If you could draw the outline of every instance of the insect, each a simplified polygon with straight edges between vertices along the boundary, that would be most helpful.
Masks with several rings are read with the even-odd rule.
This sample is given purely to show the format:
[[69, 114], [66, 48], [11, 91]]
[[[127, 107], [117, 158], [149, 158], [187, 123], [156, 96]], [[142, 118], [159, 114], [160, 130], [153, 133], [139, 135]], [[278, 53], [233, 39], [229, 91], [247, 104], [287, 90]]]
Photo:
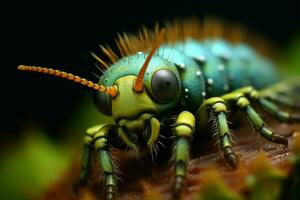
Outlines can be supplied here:
[[[98, 110], [102, 113], [113, 117], [115, 123], [97, 125], [88, 129], [84, 137], [84, 145], [82, 167], [80, 177], [82, 181], [88, 179], [88, 170], [90, 163], [90, 149], [95, 149], [99, 157], [101, 168], [103, 172], [106, 199], [115, 199], [117, 183], [115, 165], [110, 153], [110, 147], [133, 150], [139, 154], [146, 154], [156, 152], [161, 137], [165, 137], [174, 144], [174, 149], [172, 162], [174, 167], [173, 178], [173, 196], [180, 196], [183, 188], [187, 170], [190, 143], [196, 135], [203, 134], [207, 127], [214, 126], [208, 134], [215, 135], [218, 139], [220, 148], [223, 153], [224, 158], [231, 166], [236, 167], [238, 163], [238, 159], [232, 148], [232, 140], [228, 123], [228, 111], [235, 113], [239, 110], [262, 137], [274, 143], [288, 144], [288, 139], [270, 130], [252, 106], [255, 103], [280, 121], [290, 123], [300, 121], [300, 116], [280, 110], [278, 104], [293, 107], [298, 107], [296, 100], [288, 96], [288, 89], [279, 84], [271, 89], [264, 89], [274, 84], [279, 80], [279, 76], [271, 62], [261, 56], [247, 44], [240, 42], [232, 42], [221, 38], [226, 29], [201, 23], [195, 20], [189, 21], [176, 21], [167, 25], [163, 30], [157, 27], [153, 30], [143, 29], [136, 35], [126, 34], [120, 35], [116, 43], [120, 52], [121, 58], [111, 48], [100, 46], [110, 63], [105, 61], [95, 54], [93, 56], [105, 70], [97, 84], [93, 82], [72, 74], [48, 68], [20, 65], [19, 70], [39, 72], [70, 80], [91, 88], [94, 92], [93, 99]], [[166, 135], [161, 129], [163, 122], [172, 134]], [[173, 123], [168, 123], [168, 119], [175, 115], [176, 118]], [[233, 32], [231, 36], [239, 37]]]

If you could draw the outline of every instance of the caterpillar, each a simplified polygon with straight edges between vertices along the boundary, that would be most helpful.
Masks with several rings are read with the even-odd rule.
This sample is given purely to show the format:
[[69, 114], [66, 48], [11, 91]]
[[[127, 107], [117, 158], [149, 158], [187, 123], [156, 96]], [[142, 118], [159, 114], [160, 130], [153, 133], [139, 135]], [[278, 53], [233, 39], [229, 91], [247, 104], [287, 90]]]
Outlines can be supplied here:
[[[88, 179], [91, 153], [91, 149], [96, 150], [103, 173], [106, 199], [115, 199], [117, 192], [117, 170], [110, 153], [110, 147], [132, 150], [140, 155], [151, 155], [159, 150], [160, 138], [163, 137], [172, 142], [174, 147], [172, 163], [174, 167], [173, 176], [173, 197], [179, 197], [184, 187], [184, 181], [186, 177], [190, 143], [198, 135], [213, 134], [208, 127], [214, 126], [219, 145], [225, 159], [231, 167], [238, 166], [238, 159], [232, 148], [232, 140], [228, 123], [228, 111], [235, 114], [238, 110], [247, 118], [249, 122], [262, 137], [274, 143], [288, 144], [287, 138], [270, 130], [251, 104], [257, 104], [264, 110], [280, 121], [289, 123], [300, 122], [300, 116], [280, 110], [279, 105], [300, 108], [296, 100], [290, 96], [290, 89], [281, 84], [274, 84], [279, 82], [280, 76], [272, 62], [258, 53], [249, 45], [240, 41], [244, 36], [243, 32], [224, 27], [218, 22], [206, 22], [202, 23], [197, 20], [183, 20], [169, 23], [163, 28], [156, 27], [152, 30], [143, 27], [136, 35], [128, 34], [118, 35], [116, 42], [119, 52], [118, 54], [109, 47], [100, 46], [105, 58], [101, 58], [93, 52], [92, 55], [104, 71], [97, 84], [93, 82], [66, 72], [50, 68], [22, 65], [17, 66], [19, 70], [39, 72], [70, 80], [93, 89], [93, 101], [100, 112], [113, 118], [116, 123], [100, 124], [88, 129], [84, 136], [84, 141], [82, 165], [80, 180], [83, 184]], [[169, 120], [175, 116], [175, 120]]]

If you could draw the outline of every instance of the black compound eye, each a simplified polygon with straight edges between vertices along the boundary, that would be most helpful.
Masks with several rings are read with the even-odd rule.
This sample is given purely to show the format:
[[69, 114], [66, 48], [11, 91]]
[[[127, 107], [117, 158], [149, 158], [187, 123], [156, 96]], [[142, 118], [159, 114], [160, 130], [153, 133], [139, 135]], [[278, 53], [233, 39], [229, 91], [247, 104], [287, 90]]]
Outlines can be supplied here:
[[93, 91], [93, 101], [98, 110], [102, 113], [106, 115], [111, 115], [111, 97], [107, 94], [103, 92], [95, 91]]
[[151, 81], [151, 85], [152, 91], [154, 95], [159, 101], [164, 102], [168, 101], [175, 97], [178, 94], [179, 90], [179, 84], [177, 79], [174, 73], [168, 70], [159, 70], [153, 74]]

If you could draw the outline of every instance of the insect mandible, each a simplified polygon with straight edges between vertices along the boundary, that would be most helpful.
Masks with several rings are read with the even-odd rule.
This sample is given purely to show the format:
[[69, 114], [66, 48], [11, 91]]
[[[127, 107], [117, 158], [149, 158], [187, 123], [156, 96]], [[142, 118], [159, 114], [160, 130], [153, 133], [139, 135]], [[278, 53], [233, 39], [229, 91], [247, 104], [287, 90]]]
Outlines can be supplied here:
[[[197, 21], [178, 21], [166, 26], [163, 30], [156, 27], [153, 31], [144, 28], [136, 35], [120, 34], [117, 43], [121, 55], [121, 59], [108, 47], [101, 47], [103, 52], [111, 62], [109, 64], [95, 54], [91, 54], [106, 70], [102, 75], [98, 83], [93, 82], [72, 74], [48, 68], [20, 65], [19, 70], [39, 72], [70, 80], [88, 87], [94, 90], [93, 98], [96, 106], [100, 112], [113, 117], [115, 123], [101, 124], [89, 128], [84, 136], [84, 143], [83, 160], [80, 181], [88, 179], [88, 170], [90, 163], [90, 149], [94, 148], [98, 155], [104, 178], [105, 194], [106, 199], [114, 199], [116, 195], [117, 180], [115, 175], [116, 171], [110, 152], [110, 146], [133, 150], [141, 154], [156, 151], [160, 137], [166, 137], [174, 143], [173, 161], [173, 196], [179, 196], [184, 186], [184, 181], [186, 177], [190, 143], [196, 134], [203, 134], [204, 127], [212, 125], [216, 127], [215, 133], [218, 137], [219, 145], [225, 159], [231, 166], [236, 167], [238, 163], [238, 159], [232, 148], [232, 140], [229, 129], [227, 111], [240, 111], [260, 135], [271, 142], [288, 144], [288, 139], [270, 130], [252, 106], [253, 102], [276, 118], [283, 122], [291, 123], [300, 121], [300, 116], [280, 110], [277, 104], [293, 107], [298, 107], [296, 101], [282, 92], [282, 86], [275, 87], [271, 90], [261, 90], [279, 81], [279, 77], [272, 63], [258, 54], [249, 46], [241, 42], [233, 43], [221, 38], [216, 32], [224, 32], [219, 28], [207, 31], [212, 26], [208, 27]], [[167, 136], [161, 131], [161, 124], [174, 115], [177, 116], [173, 124], [165, 124], [172, 134]], [[207, 122], [212, 118], [213, 124]], [[211, 38], [206, 36], [212, 33]]]

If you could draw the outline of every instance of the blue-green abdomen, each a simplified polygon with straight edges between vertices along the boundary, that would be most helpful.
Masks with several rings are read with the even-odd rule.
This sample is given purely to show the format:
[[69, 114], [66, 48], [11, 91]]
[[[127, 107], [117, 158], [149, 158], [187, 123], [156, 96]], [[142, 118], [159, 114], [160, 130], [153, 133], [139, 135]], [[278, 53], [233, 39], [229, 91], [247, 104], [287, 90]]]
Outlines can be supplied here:
[[220, 96], [236, 89], [246, 86], [252, 86], [257, 89], [261, 89], [270, 85], [278, 81], [278, 76], [272, 63], [272, 62], [260, 56], [250, 47], [244, 44], [231, 44], [223, 40], [217, 39], [211, 40], [207, 40], [200, 42], [193, 39], [185, 39], [187, 40], [170, 45], [163, 45], [159, 50], [158, 54], [176, 65], [181, 76], [182, 88], [182, 96], [181, 104], [194, 112], [202, 103], [205, 99], [216, 96]]
[[[239, 88], [246, 86], [252, 86], [258, 90], [274, 83], [278, 80], [274, 65], [268, 60], [263, 58], [257, 54], [248, 46], [244, 44], [231, 44], [223, 40], [218, 39], [210, 40], [206, 40], [201, 42], [193, 39], [185, 39], [187, 40], [169, 44], [163, 44], [156, 53], [151, 60], [145, 76], [144, 81], [150, 85], [150, 77], [158, 70], [160, 66], [165, 66], [169, 69], [172, 69], [180, 81], [181, 90], [179, 106], [194, 113], [204, 101], [211, 97], [217, 97]], [[136, 75], [146, 58], [146, 54], [141, 52], [124, 58], [120, 60], [109, 68], [105, 74], [100, 78], [100, 83], [110, 87], [120, 76], [131, 75]]]

